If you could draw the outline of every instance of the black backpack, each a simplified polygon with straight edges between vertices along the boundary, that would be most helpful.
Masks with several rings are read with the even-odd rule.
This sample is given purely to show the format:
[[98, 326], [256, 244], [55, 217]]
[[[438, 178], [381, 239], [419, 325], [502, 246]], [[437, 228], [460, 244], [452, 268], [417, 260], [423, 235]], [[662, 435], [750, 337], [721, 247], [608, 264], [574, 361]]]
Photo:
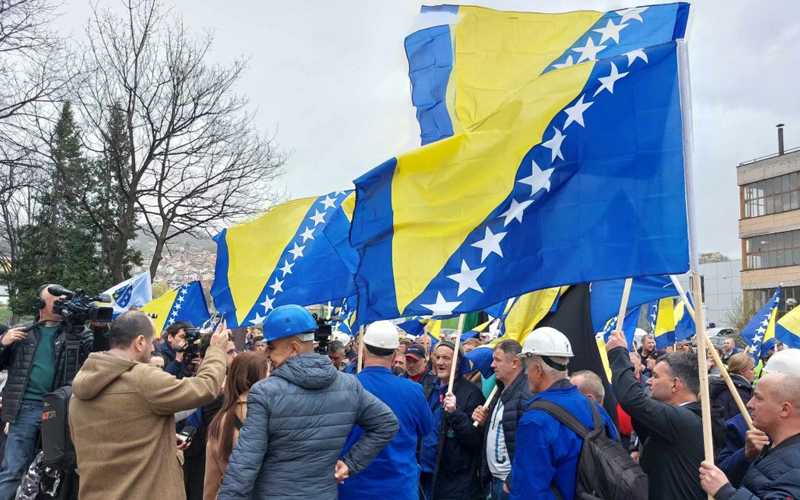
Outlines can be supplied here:
[[[605, 429], [605, 425], [594, 402], [589, 400], [595, 429], [590, 430], [562, 407], [550, 401], [540, 399], [533, 402], [527, 409], [539, 409], [549, 414], [581, 437], [583, 441], [578, 463], [575, 500], [648, 500], [648, 478], [639, 465], [632, 460], [628, 452], [616, 441], [607, 436]], [[553, 483], [550, 486], [551, 491], [558, 500], [564, 499]]]
[[76, 467], [76, 453], [70, 435], [68, 416], [69, 403], [72, 393], [72, 385], [66, 385], [44, 395], [41, 431], [43, 455], [42, 462], [44, 466], [61, 471], [70, 471]]

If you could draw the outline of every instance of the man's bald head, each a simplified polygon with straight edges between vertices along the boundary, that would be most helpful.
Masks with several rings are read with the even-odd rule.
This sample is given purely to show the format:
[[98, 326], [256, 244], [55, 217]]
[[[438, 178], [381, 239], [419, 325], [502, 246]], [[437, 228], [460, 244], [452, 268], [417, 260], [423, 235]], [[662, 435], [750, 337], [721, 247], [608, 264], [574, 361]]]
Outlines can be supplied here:
[[765, 379], [768, 383], [768, 390], [771, 391], [776, 402], [781, 403], [785, 402], [791, 404], [794, 409], [794, 418], [800, 419], [800, 376], [795, 374], [787, 373], [775, 373], [764, 376], [759, 383], [759, 386]]

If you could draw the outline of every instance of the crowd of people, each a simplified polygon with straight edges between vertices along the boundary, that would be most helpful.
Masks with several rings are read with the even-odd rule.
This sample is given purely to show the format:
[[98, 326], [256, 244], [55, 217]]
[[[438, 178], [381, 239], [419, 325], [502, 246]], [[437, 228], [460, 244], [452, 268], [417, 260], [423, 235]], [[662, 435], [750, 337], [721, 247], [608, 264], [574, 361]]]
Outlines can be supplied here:
[[[8, 371], [2, 398], [5, 446], [0, 473], [0, 500], [44, 498], [119, 499], [379, 499], [468, 500], [618, 498], [685, 499], [800, 499], [800, 351], [777, 346], [759, 366], [727, 338], [719, 354], [753, 421], [750, 429], [720, 372], [721, 367], [710, 363], [711, 436], [704, 436], [697, 355], [689, 341], [657, 351], [653, 336], [644, 336], [639, 350], [630, 350], [623, 332], [614, 331], [605, 346], [612, 383], [608, 386], [597, 372], [571, 370], [572, 346], [564, 333], [548, 326], [535, 329], [522, 342], [500, 339], [491, 345], [493, 377], [485, 378], [465, 361], [464, 353], [493, 340], [487, 335], [463, 342], [404, 335], [392, 322], [380, 321], [367, 325], [362, 341], [337, 332], [322, 354], [314, 336], [319, 324], [303, 306], [284, 306], [272, 310], [261, 328], [250, 327], [243, 351], [238, 351], [224, 322], [188, 348], [196, 332], [192, 324], [177, 322], [158, 333], [148, 315], [134, 310], [120, 315], [110, 325], [92, 324], [79, 333], [65, 331], [51, 306], [57, 298], [42, 286], [37, 297], [38, 314], [34, 323], [5, 330], [0, 337], [0, 370]], [[50, 471], [42, 423], [46, 393], [71, 384], [68, 420], [76, 470]], [[703, 443], [711, 437], [716, 460], [707, 462]], [[610, 390], [617, 402], [614, 413], [603, 410]]]

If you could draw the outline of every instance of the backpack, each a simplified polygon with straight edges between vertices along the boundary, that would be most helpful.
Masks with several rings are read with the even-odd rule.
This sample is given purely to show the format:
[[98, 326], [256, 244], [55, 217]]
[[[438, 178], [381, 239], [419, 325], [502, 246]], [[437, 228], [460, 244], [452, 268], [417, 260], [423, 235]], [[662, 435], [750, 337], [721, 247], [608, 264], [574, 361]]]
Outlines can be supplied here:
[[[632, 460], [628, 452], [616, 441], [607, 436], [605, 429], [605, 424], [601, 419], [599, 411], [593, 401], [588, 400], [592, 411], [594, 429], [590, 430], [562, 407], [550, 401], [540, 399], [533, 402], [529, 407], [545, 411], [581, 437], [583, 441], [578, 463], [576, 482], [576, 500], [647, 500], [649, 494], [648, 487], [648, 478], [639, 465]], [[552, 482], [550, 488], [557, 500], [564, 500]]]
[[66, 385], [44, 395], [43, 400], [43, 408], [41, 430], [43, 455], [42, 462], [43, 466], [62, 471], [70, 471], [76, 467], [76, 453], [70, 435], [68, 416], [69, 403], [72, 393], [72, 385]]

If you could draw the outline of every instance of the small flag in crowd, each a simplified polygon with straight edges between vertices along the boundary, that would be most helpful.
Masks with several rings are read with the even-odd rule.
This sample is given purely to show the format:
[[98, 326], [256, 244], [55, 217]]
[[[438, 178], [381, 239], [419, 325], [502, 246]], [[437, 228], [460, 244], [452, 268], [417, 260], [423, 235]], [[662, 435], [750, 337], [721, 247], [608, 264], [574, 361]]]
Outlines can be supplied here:
[[141, 308], [144, 312], [158, 314], [153, 321], [158, 333], [178, 321], [186, 321], [195, 327], [199, 327], [209, 320], [210, 316], [207, 303], [203, 292], [202, 285], [199, 281], [194, 281], [170, 290], [161, 296], [153, 300]]
[[[637, 327], [641, 306], [638, 306], [627, 310], [626, 314], [623, 321], [622, 328], [630, 350], [633, 346], [633, 342]], [[615, 316], [607, 321], [600, 333], [602, 334], [604, 342], [607, 342], [611, 332], [618, 329], [618, 316]]]
[[284, 304], [313, 305], [355, 295], [351, 271], [321, 231], [341, 208], [342, 202], [350, 192], [338, 191], [324, 196], [296, 200], [277, 206], [258, 218], [227, 228], [214, 238], [218, 246], [215, 276], [211, 291], [216, 307], [223, 315], [229, 327], [262, 323], [272, 309]]
[[657, 350], [665, 349], [668, 345], [672, 345], [676, 344], [675, 331], [674, 304], [673, 298], [663, 298], [651, 303], [648, 310], [648, 318], [654, 337]]
[[149, 271], [145, 271], [127, 280], [112, 287], [103, 292], [113, 298], [110, 306], [114, 309], [113, 318], [127, 311], [132, 306], [142, 307], [152, 300], [152, 290], [151, 279]]
[[[750, 347], [750, 354], [758, 364], [762, 356], [762, 345], [767, 340], [767, 336], [770, 323], [778, 308], [781, 292], [781, 286], [778, 287], [773, 295], [756, 314], [741, 331], [741, 335]], [[774, 329], [771, 333], [771, 337], [775, 337]]]
[[[618, 314], [624, 286], [626, 279], [618, 280], [596, 281], [591, 284], [591, 301], [592, 315], [595, 331], [602, 331], [607, 321]], [[679, 296], [669, 276], [645, 276], [632, 279], [627, 307], [629, 309], [655, 301], [662, 298]]]

